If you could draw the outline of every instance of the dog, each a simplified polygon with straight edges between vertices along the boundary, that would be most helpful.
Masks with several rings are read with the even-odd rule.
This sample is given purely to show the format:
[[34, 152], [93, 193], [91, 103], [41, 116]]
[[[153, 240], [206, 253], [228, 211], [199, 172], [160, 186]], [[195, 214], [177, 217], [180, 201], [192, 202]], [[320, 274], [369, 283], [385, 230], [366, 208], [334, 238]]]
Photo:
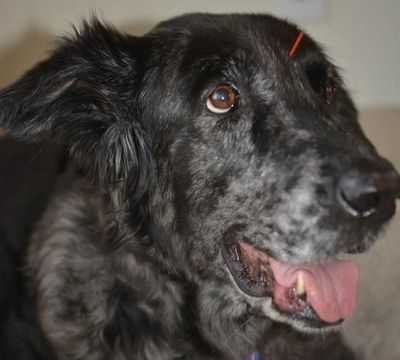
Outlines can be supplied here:
[[30, 319], [20, 317], [40, 341], [34, 342], [42, 358], [99, 360], [146, 359], [277, 359], [350, 359], [354, 356], [334, 330], [355, 311], [359, 273], [353, 262], [337, 259], [342, 254], [366, 252], [393, 215], [400, 186], [399, 175], [389, 161], [380, 157], [361, 129], [357, 119], [357, 112], [338, 71], [315, 41], [295, 25], [268, 15], [230, 15], [190, 14], [165, 21], [141, 38], [124, 34], [94, 18], [61, 42], [58, 49], [15, 83], [0, 92], [0, 126], [20, 140], [40, 144], [41, 150], [61, 153], [51, 185], [51, 195], [46, 195], [46, 208], [32, 231], [24, 262], [25, 295], [32, 298], [23, 306], [35, 314]]

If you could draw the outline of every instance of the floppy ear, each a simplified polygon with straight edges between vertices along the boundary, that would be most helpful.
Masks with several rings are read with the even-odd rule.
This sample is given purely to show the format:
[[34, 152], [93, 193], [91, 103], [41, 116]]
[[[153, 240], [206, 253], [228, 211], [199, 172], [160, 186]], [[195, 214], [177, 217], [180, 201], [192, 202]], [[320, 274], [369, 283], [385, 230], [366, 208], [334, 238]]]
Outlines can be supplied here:
[[138, 97], [139, 80], [138, 65], [142, 38], [136, 38], [119, 33], [113, 29], [104, 25], [97, 20], [93, 20], [90, 24], [84, 23], [81, 31], [75, 30], [74, 36], [64, 39], [59, 49], [47, 60], [39, 64], [14, 84], [0, 92], [0, 127], [5, 127], [15, 136], [30, 141], [44, 140], [65, 148], [77, 165], [94, 180], [105, 186], [112, 185], [122, 180], [132, 181], [138, 193], [144, 192], [149, 179], [151, 160], [145, 135], [136, 116], [135, 103]]

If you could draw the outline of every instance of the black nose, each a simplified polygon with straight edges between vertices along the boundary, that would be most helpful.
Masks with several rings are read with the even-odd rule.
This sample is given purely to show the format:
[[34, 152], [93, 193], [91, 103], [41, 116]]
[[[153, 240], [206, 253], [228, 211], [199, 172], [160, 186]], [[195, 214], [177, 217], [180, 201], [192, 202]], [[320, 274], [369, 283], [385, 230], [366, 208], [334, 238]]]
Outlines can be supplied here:
[[395, 200], [400, 193], [400, 179], [398, 174], [393, 170], [379, 171], [372, 166], [363, 164], [362, 166], [355, 167], [343, 175], [340, 180], [338, 186], [338, 196], [339, 202], [347, 213], [355, 217], [364, 218], [368, 217], [376, 213], [380, 213], [384, 218], [388, 218], [392, 216], [395, 210]]

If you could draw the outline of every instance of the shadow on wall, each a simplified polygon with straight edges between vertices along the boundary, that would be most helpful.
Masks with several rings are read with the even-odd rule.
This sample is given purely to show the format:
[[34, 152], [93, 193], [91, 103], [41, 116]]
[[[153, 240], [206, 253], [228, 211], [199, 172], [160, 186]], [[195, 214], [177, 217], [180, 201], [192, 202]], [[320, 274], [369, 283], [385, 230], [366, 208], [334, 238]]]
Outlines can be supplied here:
[[[50, 35], [36, 29], [29, 29], [20, 40], [0, 50], [0, 89], [12, 83], [34, 64], [45, 58], [53, 45], [53, 40]], [[0, 128], [0, 137], [5, 135], [5, 131]]]
[[28, 29], [25, 34], [19, 41], [0, 50], [0, 89], [14, 81], [33, 65], [46, 57], [49, 51], [54, 45], [54, 38], [48, 34], [36, 29]]
[[[26, 29], [25, 34], [16, 42], [0, 50], [0, 88], [3, 88], [14, 81], [38, 62], [44, 59], [49, 55], [50, 51], [56, 48], [60, 39], [60, 35], [72, 33], [72, 28], [60, 34], [51, 34], [36, 28]], [[154, 26], [154, 22], [148, 21], [146, 22], [122, 25], [116, 28], [127, 33], [140, 36], [147, 32]]]

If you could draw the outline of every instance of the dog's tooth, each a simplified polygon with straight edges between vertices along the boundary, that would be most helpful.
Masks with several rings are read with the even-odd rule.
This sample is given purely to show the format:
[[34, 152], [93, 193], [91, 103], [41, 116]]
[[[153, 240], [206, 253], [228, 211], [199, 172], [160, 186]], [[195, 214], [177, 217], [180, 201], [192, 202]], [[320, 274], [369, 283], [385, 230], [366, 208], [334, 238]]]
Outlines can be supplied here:
[[240, 261], [240, 256], [239, 251], [240, 251], [236, 243], [229, 248], [229, 254], [232, 260], [236, 262]]
[[296, 292], [298, 296], [301, 296], [305, 294], [305, 285], [304, 276], [302, 272], [300, 272], [297, 279], [296, 288]]

